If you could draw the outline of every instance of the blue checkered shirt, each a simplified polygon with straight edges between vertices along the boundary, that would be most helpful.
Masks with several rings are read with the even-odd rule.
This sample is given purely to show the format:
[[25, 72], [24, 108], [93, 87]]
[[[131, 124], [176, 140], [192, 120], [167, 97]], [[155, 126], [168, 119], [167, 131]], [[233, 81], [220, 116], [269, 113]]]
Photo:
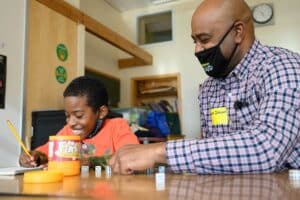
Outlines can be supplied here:
[[[168, 163], [174, 172], [189, 172], [201, 174], [223, 174], [246, 173], [263, 173], [279, 171], [287, 167], [300, 168], [300, 55], [282, 48], [263, 46], [256, 40], [249, 51], [231, 73], [224, 80], [209, 78], [200, 86], [199, 99], [201, 114], [201, 122], [204, 139], [197, 139], [174, 141], [168, 142], [166, 147]], [[210, 110], [219, 107], [226, 107], [228, 111], [229, 123], [224, 125], [212, 125]]]

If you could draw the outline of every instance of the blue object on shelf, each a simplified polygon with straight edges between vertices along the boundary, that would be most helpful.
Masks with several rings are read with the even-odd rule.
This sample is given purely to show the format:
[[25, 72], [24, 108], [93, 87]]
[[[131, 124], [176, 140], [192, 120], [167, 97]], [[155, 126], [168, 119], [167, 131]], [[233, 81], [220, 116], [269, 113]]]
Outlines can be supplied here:
[[147, 125], [151, 127], [152, 128], [158, 128], [163, 136], [166, 136], [170, 134], [170, 129], [167, 122], [166, 115], [164, 112], [161, 112], [149, 111], [147, 117]]

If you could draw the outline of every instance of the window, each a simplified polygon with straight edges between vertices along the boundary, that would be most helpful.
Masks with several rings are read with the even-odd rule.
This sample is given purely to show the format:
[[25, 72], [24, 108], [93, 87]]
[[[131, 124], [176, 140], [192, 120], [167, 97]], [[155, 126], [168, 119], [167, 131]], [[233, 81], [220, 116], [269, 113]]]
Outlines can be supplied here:
[[149, 15], [138, 17], [138, 43], [139, 45], [155, 43], [160, 42], [171, 41], [172, 39], [172, 14], [171, 10], [166, 12]]

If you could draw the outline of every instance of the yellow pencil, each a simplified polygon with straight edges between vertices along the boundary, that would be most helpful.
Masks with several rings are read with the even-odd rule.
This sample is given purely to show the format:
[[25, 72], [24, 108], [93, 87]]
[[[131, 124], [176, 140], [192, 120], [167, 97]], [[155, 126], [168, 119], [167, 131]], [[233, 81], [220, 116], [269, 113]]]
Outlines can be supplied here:
[[25, 146], [20, 138], [18, 133], [17, 132], [17, 131], [13, 125], [9, 120], [5, 121], [7, 122], [7, 124], [11, 131], [14, 135], [16, 139], [21, 146], [23, 150], [27, 155], [31, 157], [31, 155]]

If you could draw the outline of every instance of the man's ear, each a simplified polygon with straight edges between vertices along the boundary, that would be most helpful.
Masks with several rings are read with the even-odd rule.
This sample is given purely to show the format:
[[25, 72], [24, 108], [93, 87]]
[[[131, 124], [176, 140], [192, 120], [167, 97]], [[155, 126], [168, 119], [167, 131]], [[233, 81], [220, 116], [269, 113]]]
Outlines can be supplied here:
[[107, 106], [105, 105], [104, 105], [100, 107], [99, 110], [99, 119], [102, 119], [108, 115], [109, 110]]
[[234, 27], [235, 35], [235, 39], [236, 43], [240, 44], [244, 39], [246, 34], [245, 31], [246, 24], [243, 22], [241, 21], [239, 21], [235, 23]]

